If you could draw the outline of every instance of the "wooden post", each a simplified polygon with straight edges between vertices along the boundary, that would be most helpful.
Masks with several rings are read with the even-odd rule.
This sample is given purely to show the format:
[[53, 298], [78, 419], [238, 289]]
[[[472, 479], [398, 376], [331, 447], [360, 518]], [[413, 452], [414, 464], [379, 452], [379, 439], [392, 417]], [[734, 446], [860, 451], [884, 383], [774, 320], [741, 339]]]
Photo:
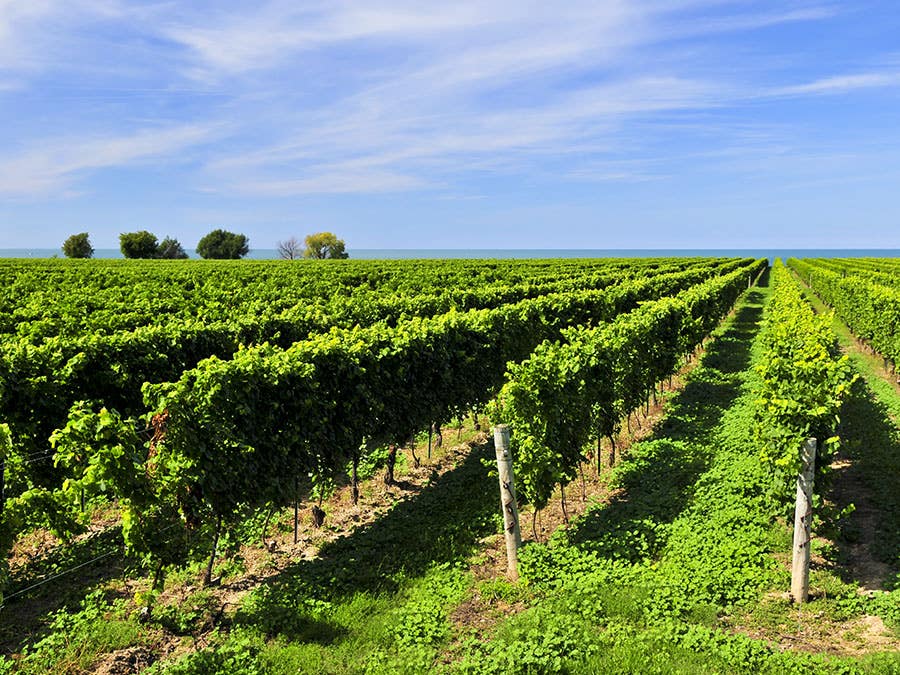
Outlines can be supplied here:
[[2, 518], [5, 507], [5, 455], [3, 449], [0, 447], [0, 518]]
[[521, 537], [515, 490], [511, 456], [509, 450], [509, 430], [507, 425], [503, 424], [494, 427], [494, 439], [500, 486], [501, 509], [504, 517], [504, 534], [506, 546], [508, 567], [507, 576], [512, 581], [518, 581], [517, 558], [517, 550], [521, 545]]
[[813, 438], [807, 438], [801, 450], [801, 466], [797, 481], [793, 545], [791, 595], [794, 602], [803, 603], [808, 600], [809, 581], [813, 479], [817, 441]]
[[298, 494], [299, 491], [297, 478], [295, 476], [294, 487], [294, 523], [293, 543], [296, 545], [298, 541], [299, 513]]
[[204, 576], [204, 586], [209, 586], [212, 582], [212, 574], [214, 563], [216, 557], [219, 540], [222, 521], [221, 515], [217, 517], [213, 541], [212, 551]]
[[352, 501], [354, 506], [358, 505], [359, 499], [359, 489], [358, 472], [359, 456], [358, 452], [353, 454], [352, 460], [351, 479], [351, 487]]

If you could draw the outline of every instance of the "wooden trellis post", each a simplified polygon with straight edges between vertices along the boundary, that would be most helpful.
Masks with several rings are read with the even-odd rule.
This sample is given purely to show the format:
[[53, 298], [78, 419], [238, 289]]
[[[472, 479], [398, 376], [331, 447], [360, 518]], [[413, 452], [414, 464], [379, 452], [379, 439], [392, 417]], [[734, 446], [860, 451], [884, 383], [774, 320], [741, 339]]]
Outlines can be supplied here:
[[509, 430], [507, 425], [502, 424], [494, 427], [494, 439], [499, 478], [501, 508], [504, 519], [504, 534], [506, 546], [508, 567], [507, 572], [508, 578], [513, 581], [518, 580], [517, 559], [517, 551], [521, 544], [521, 538], [512, 464], [512, 459], [509, 449]]
[[801, 452], [801, 466], [797, 482], [793, 544], [791, 594], [793, 602], [802, 603], [808, 600], [809, 582], [810, 552], [812, 508], [813, 482], [817, 442], [815, 438], [808, 438], [804, 443]]

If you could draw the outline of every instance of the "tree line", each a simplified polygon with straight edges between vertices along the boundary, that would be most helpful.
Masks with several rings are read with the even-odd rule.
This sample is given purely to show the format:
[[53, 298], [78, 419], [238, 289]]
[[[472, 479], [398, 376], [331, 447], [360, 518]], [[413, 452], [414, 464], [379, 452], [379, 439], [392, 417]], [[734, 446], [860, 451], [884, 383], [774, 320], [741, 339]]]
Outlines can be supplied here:
[[[145, 230], [120, 234], [120, 251], [126, 259], [188, 259], [188, 255], [178, 240], [167, 236], [160, 242], [157, 236]], [[276, 243], [280, 258], [292, 260], [301, 258], [322, 259], [345, 259], [349, 257], [345, 249], [345, 243], [329, 231], [306, 235], [303, 244], [295, 237]], [[216, 229], [201, 238], [195, 251], [204, 259], [240, 259], [249, 252], [249, 238], [245, 235]], [[92, 258], [94, 251], [87, 231], [69, 236], [62, 245], [63, 254], [69, 258]]]

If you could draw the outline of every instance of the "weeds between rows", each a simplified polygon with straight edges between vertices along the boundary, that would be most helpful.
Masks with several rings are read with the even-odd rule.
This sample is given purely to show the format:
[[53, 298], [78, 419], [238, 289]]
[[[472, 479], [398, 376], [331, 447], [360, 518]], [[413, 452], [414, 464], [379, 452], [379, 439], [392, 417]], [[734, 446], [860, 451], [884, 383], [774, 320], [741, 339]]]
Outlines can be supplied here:
[[[484, 537], [499, 531], [495, 480], [481, 462], [489, 449], [483, 446], [373, 523], [323, 546], [317, 559], [297, 561], [247, 598], [195, 646], [207, 648], [174, 662], [156, 664], [150, 670], [182, 673], [507, 672], [675, 673], [896, 672], [898, 661], [888, 653], [855, 660], [782, 652], [734, 630], [768, 635], [777, 630], [796, 630], [798, 615], [782, 599], [765, 596], [767, 590], [786, 586], [786, 572], [777, 552], [790, 550], [785, 525], [771, 522], [763, 496], [766, 474], [752, 450], [751, 432], [753, 343], [768, 290], [750, 291], [735, 316], [724, 326], [650, 438], [634, 445], [609, 477], [621, 490], [613, 501], [592, 506], [587, 515], [543, 544], [529, 544], [522, 552], [524, 584], [479, 579], [470, 572], [484, 558]], [[96, 597], [66, 623], [73, 635], [107, 635], [106, 651], [143, 648], [149, 641], [123, 603], [108, 605]], [[837, 598], [815, 601], [800, 621], [827, 624], [815, 612], [847, 616], [850, 622], [873, 609], [865, 599], [852, 608], [848, 590], [820, 572], [813, 577], [816, 594], [839, 592]], [[845, 416], [845, 435], [859, 443], [854, 453], [887, 438], [888, 428], [875, 423], [880, 412], [855, 396]], [[172, 629], [192, 629], [202, 598], [194, 593], [165, 617]], [[879, 522], [891, 523], [891, 511], [886, 509]], [[43, 661], [62, 673], [61, 662]], [[117, 629], [99, 629], [100, 619]], [[840, 543], [834, 565], [840, 566]]]

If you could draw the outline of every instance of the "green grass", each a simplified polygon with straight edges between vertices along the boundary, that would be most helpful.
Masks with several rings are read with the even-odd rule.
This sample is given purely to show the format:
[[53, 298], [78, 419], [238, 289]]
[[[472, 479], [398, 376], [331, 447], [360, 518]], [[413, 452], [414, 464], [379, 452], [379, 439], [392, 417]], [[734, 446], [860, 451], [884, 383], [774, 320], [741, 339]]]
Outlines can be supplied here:
[[155, 631], [139, 624], [135, 617], [131, 615], [122, 599], [110, 600], [100, 591], [95, 591], [84, 598], [79, 609], [57, 611], [50, 618], [49, 629], [44, 637], [26, 649], [21, 658], [15, 665], [9, 659], [0, 663], [0, 672], [13, 672], [41, 674], [50, 672], [59, 673], [73, 673], [90, 672], [102, 655], [120, 648], [152, 644]]

